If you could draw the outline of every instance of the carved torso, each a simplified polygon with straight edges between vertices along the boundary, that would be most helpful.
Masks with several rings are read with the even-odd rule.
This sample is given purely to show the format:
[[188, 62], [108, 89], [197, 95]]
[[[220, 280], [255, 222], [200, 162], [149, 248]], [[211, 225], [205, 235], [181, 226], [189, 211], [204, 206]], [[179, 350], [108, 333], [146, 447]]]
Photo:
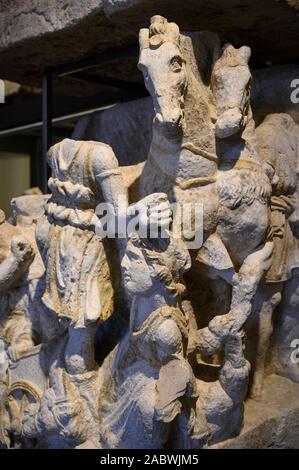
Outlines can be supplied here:
[[95, 214], [95, 207], [101, 201], [100, 190], [96, 182], [96, 176], [116, 165], [116, 160], [111, 148], [103, 144], [84, 142], [73, 142], [65, 140], [62, 146], [55, 149], [50, 154], [50, 162], [53, 172], [49, 185], [53, 194], [46, 208], [49, 233], [43, 236], [46, 264], [46, 289], [43, 299], [44, 304], [59, 315], [72, 319], [78, 326], [91, 323], [99, 319], [106, 320], [112, 312], [113, 299], [112, 283], [104, 243], [95, 233], [97, 218]]

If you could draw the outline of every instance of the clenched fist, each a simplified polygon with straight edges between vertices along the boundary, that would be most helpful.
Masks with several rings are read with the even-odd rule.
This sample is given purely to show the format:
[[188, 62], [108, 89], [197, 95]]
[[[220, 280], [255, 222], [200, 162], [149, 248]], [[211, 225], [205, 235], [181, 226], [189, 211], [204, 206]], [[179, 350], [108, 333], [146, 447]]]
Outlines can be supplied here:
[[20, 261], [24, 261], [29, 260], [33, 257], [33, 250], [30, 244], [27, 240], [27, 239], [21, 236], [17, 235], [12, 238], [11, 245], [11, 251], [16, 258]]
[[139, 228], [140, 234], [148, 234], [149, 229], [151, 233], [160, 229], [161, 231], [165, 230], [169, 230], [172, 220], [172, 212], [168, 198], [165, 193], [154, 193], [144, 198], [129, 208], [129, 213], [136, 211], [138, 212], [138, 216]]

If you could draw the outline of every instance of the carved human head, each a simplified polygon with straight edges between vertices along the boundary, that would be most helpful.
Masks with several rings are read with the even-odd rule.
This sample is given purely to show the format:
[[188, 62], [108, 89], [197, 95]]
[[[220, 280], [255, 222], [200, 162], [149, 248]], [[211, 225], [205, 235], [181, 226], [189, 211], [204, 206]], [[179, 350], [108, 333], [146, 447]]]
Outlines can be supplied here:
[[125, 254], [121, 264], [123, 272], [125, 287], [132, 295], [148, 295], [162, 288], [171, 296], [176, 296], [182, 294], [184, 287], [182, 280], [182, 274], [190, 268], [190, 257], [187, 249], [181, 240], [172, 238], [152, 241], [145, 239], [140, 239], [137, 234], [133, 233], [129, 238]]

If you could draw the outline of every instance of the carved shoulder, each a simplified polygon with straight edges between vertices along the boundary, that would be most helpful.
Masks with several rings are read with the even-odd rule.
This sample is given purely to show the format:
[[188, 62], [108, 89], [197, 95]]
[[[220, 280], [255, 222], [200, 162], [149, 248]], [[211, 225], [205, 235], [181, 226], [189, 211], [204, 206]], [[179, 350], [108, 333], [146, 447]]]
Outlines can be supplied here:
[[98, 175], [106, 171], [112, 170], [118, 168], [118, 161], [112, 149], [109, 145], [99, 142], [89, 142], [89, 144], [93, 146], [94, 150], [93, 151], [93, 157], [90, 161], [92, 166], [92, 170], [94, 175]]

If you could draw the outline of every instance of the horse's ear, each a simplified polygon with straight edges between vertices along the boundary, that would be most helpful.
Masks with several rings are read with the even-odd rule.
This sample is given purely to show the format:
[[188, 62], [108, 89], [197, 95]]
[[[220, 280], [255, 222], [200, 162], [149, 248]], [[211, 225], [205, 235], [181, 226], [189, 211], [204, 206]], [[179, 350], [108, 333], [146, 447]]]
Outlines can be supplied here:
[[239, 48], [235, 48], [231, 43], [226, 43], [222, 48], [221, 60], [227, 61], [228, 63], [230, 62], [233, 67], [232, 63], [235, 63], [235, 65], [248, 65], [250, 59], [251, 53], [251, 49], [247, 46], [243, 46]]
[[171, 41], [178, 45], [180, 44], [180, 30], [177, 24], [172, 22], [170, 23], [168, 23], [168, 29], [166, 34], [170, 41]]
[[141, 28], [139, 34], [139, 41], [140, 51], [145, 48], [148, 48], [149, 46], [149, 29], [145, 28]]
[[243, 46], [239, 49], [239, 53], [240, 57], [245, 64], [248, 64], [251, 56], [251, 51], [250, 47], [244, 46]]

